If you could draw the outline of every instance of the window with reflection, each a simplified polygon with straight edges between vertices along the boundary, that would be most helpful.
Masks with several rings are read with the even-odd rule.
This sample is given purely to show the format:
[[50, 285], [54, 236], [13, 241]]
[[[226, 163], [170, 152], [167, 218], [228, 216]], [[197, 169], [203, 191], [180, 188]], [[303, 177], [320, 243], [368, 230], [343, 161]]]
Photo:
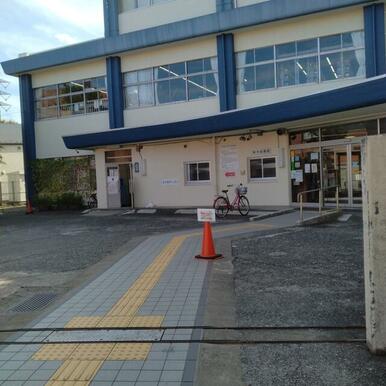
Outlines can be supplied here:
[[37, 120], [52, 118], [57, 118], [88, 113], [104, 111], [108, 110], [108, 97], [105, 77], [98, 77], [89, 79], [77, 80], [34, 89], [35, 103], [35, 114]]
[[365, 77], [364, 31], [355, 31], [346, 33], [286, 43], [239, 52], [236, 56], [238, 89], [239, 93], [272, 88], [293, 86], [302, 84], [317, 83], [344, 78], [359, 77]]
[[251, 180], [258, 180], [272, 178], [276, 178], [276, 157], [262, 157], [249, 160], [249, 176]]
[[217, 58], [204, 58], [188, 61], [162, 65], [157, 67], [129, 72], [124, 74], [124, 83], [125, 105], [127, 109], [132, 109], [163, 104], [181, 102], [217, 96], [218, 90]]
[[168, 2], [172, 1], [170, 0], [120, 0], [119, 3], [120, 12], [125, 12], [139, 8], [142, 8], [151, 6]]

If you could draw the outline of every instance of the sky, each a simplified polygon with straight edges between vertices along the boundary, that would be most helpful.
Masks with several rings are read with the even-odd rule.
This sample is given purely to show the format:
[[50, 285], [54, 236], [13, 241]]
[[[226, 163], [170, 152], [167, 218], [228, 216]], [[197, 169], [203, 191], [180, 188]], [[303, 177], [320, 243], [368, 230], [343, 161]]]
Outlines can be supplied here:
[[[0, 11], [0, 62], [16, 58], [21, 53], [34, 53], [58, 47], [102, 37], [104, 32], [103, 17], [103, 0], [2, 0]], [[0, 67], [0, 78], [11, 82], [5, 90], [12, 95], [6, 102], [12, 105], [8, 111], [0, 110], [2, 119], [10, 119], [20, 122], [20, 109], [18, 83], [17, 78], [5, 75]]]

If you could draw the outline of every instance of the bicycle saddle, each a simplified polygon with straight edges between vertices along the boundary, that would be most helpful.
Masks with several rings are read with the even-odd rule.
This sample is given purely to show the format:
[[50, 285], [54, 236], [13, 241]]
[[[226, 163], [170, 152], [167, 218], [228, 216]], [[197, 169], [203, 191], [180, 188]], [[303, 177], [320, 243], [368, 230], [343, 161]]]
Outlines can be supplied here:
[[229, 190], [223, 190], [221, 191], [225, 194], [228, 193]]

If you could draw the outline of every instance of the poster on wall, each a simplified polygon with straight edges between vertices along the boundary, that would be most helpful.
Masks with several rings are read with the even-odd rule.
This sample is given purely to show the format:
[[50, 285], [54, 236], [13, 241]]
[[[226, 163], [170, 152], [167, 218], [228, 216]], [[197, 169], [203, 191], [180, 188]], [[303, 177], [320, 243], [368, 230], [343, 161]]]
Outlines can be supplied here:
[[239, 170], [240, 166], [238, 151], [237, 145], [222, 145], [220, 151], [220, 161], [221, 167], [226, 177], [234, 177]]
[[301, 183], [303, 182], [303, 170], [296, 170], [295, 173], [295, 181]]
[[108, 194], [111, 195], [118, 194], [119, 192], [119, 181], [117, 177], [113, 176], [108, 176], [107, 179], [107, 186]]

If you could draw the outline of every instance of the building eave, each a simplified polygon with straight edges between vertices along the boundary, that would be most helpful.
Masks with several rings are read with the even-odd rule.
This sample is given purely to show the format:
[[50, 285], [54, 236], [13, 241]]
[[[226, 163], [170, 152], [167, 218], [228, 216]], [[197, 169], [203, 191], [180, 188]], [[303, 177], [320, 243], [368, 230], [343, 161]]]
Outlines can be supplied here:
[[357, 84], [272, 104], [241, 110], [235, 110], [207, 117], [143, 127], [118, 129], [101, 132], [62, 137], [66, 146], [70, 149], [94, 148], [104, 146], [135, 143], [191, 137], [202, 135], [210, 136], [220, 133], [232, 132], [243, 129], [258, 128], [263, 131], [266, 126], [289, 122], [372, 106], [386, 103], [386, 75], [369, 79]]

